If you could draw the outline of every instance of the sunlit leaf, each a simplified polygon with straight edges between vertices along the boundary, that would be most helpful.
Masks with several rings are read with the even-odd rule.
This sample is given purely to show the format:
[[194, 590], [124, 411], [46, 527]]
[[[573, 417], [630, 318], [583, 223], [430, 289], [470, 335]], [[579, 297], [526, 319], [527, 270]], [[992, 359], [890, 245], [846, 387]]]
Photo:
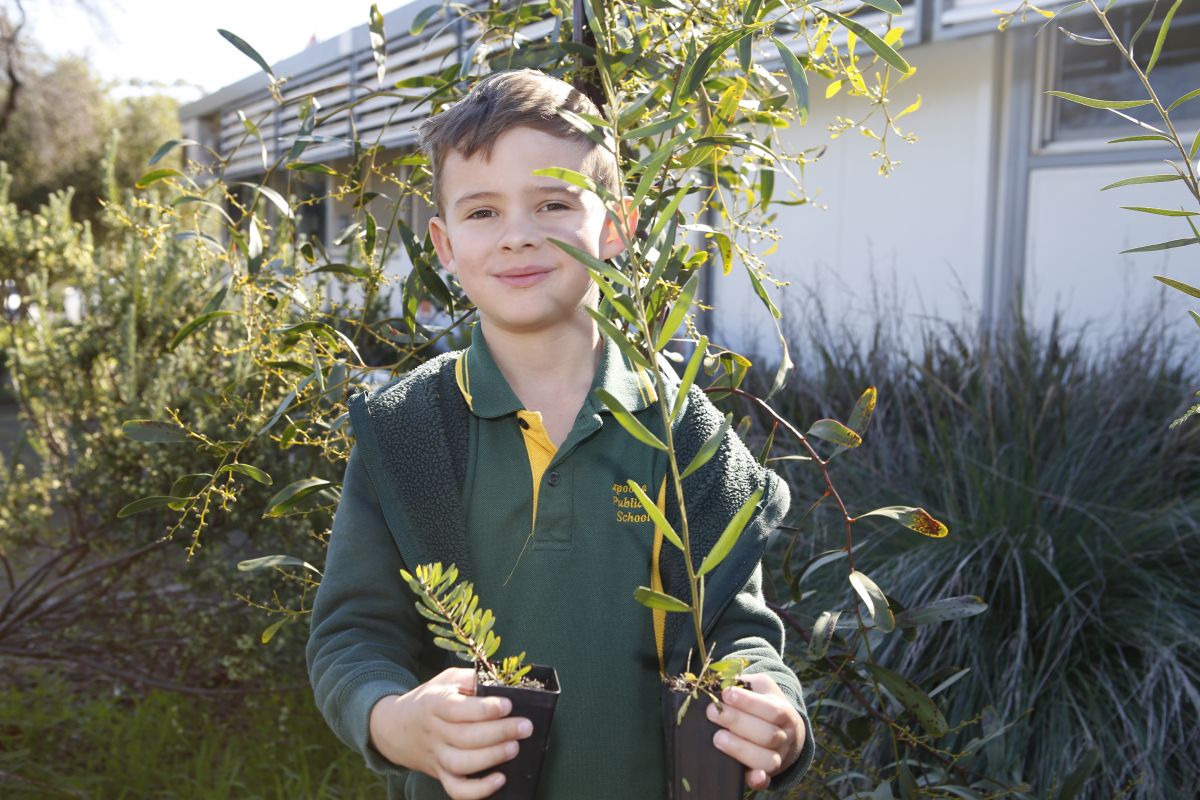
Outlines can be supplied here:
[[706, 440], [690, 463], [681, 474], [681, 479], [687, 477], [699, 469], [713, 457], [720, 447], [732, 422], [732, 414], [727, 414], [717, 430]]
[[822, 13], [832, 18], [859, 37], [885, 62], [903, 74], [907, 74], [913, 70], [908, 62], [873, 32], [851, 19], [827, 10], [821, 10]]
[[1163, 276], [1155, 275], [1154, 278], [1160, 282], [1168, 286], [1193, 297], [1200, 298], [1200, 289], [1189, 284]]
[[838, 421], [831, 419], [823, 419], [815, 421], [805, 435], [818, 438], [844, 447], [853, 448], [859, 446], [862, 442], [861, 435]]
[[244, 54], [250, 58], [268, 75], [274, 80], [275, 76], [270, 66], [260, 54], [250, 45], [240, 37], [227, 30], [222, 29], [218, 29], [218, 33]]
[[836, 630], [837, 623], [842, 612], [839, 610], [822, 612], [814, 624], [811, 638], [808, 645], [807, 652], [809, 659], [816, 660], [823, 658], [827, 653]]
[[[1123, 179], [1107, 185], [1101, 188], [1102, 191], [1125, 186], [1175, 181], [1183, 179], [1177, 174], [1156, 174], [1154, 175], [1140, 176], [1131, 178]], [[1127, 137], [1130, 139], [1135, 139], [1140, 140], [1144, 139], [1161, 138], [1154, 135], [1142, 137]], [[1121, 140], [1112, 140], [1115, 142]]]
[[152, 166], [160, 160], [172, 150], [179, 146], [197, 146], [200, 144], [197, 140], [183, 138], [169, 140], [159, 147], [147, 162], [147, 166]]
[[1121, 254], [1137, 253], [1158, 251], [1186, 246], [1200, 243], [1200, 239], [1196, 238], [1183, 238], [1129, 249], [1121, 251]]
[[657, 350], [661, 350], [670, 340], [690, 309], [693, 299], [699, 285], [700, 273], [696, 271], [683, 286], [676, 301], [659, 332], [655, 345]]
[[627, 484], [633, 492], [656, 526], [667, 540], [682, 552], [684, 548], [682, 541], [656, 504], [634, 480], [630, 479]]
[[[780, 55], [781, 60], [792, 86], [794, 97], [799, 115], [799, 122], [801, 126], [807, 123], [809, 107], [809, 86], [806, 74], [803, 66], [793, 51], [782, 41], [775, 37], [771, 37]], [[876, 2], [891, 2], [895, 0], [876, 0]]]
[[667, 447], [659, 438], [652, 433], [610, 393], [603, 389], [597, 389], [593, 392], [605, 405], [626, 431], [640, 441], [657, 449], [666, 451]]
[[336, 485], [330, 481], [323, 479], [312, 477], [293, 482], [272, 497], [268, 502], [264, 516], [282, 516], [293, 510], [301, 500], [322, 489]]
[[1122, 206], [1121, 209], [1163, 216], [1180, 217], [1187, 217], [1200, 215], [1200, 212], [1167, 209], [1152, 207], [1136, 207]]
[[877, 509], [860, 515], [857, 519], [873, 516], [882, 516], [895, 520], [905, 527], [923, 535], [933, 538], [942, 538], [948, 535], [948, 527], [934, 518], [923, 509], [915, 507], [899, 506], [891, 506]]
[[1145, 70], [1145, 75], [1149, 76], [1157, 63], [1167, 36], [1172, 21], [1175, 14], [1183, 0], [1176, 0], [1168, 11], [1162, 23], [1150, 58]]
[[691, 612], [691, 608], [688, 604], [674, 597], [643, 586], [636, 589], [634, 593], [635, 600], [648, 608], [681, 613]]
[[1139, 107], [1150, 104], [1151, 100], [1143, 100], [1121, 101], [1095, 99], [1060, 91], [1048, 91], [1046, 94], [1073, 102], [1078, 104], [1097, 109], [1127, 109]]
[[234, 472], [245, 475], [259, 483], [265, 485], [272, 485], [273, 480], [269, 474], [255, 466], [241, 463], [233, 463], [222, 466], [218, 472]]
[[173, 177], [184, 178], [183, 174], [178, 170], [170, 168], [161, 168], [146, 173], [140, 177], [135, 184], [136, 188], [143, 189], [158, 181]]
[[294, 566], [301, 567], [320, 575], [322, 574], [317, 568], [302, 559], [286, 555], [271, 555], [242, 561], [237, 564], [238, 571], [251, 571], [260, 569], [287, 566]]
[[732, 549], [757, 509], [758, 502], [761, 498], [763, 492], [761, 488], [751, 494], [728, 523], [723, 533], [704, 559], [697, 573], [701, 577], [716, 568], [724, 559]]
[[879, 631], [889, 632], [895, 629], [895, 619], [883, 591], [865, 574], [855, 570], [850, 573], [849, 581], [862, 600]]
[[166, 348], [172, 352], [180, 343], [197, 330], [215, 320], [226, 317], [234, 316], [234, 312], [228, 311], [217, 310], [205, 313], [192, 320], [181, 329], [172, 339]]

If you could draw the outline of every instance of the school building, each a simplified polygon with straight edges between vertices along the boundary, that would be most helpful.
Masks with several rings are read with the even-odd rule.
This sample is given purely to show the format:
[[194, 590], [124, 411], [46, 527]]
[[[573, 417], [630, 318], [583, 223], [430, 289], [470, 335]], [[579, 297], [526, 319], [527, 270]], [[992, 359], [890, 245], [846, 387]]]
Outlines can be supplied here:
[[[863, 329], [880, 313], [901, 313], [907, 323], [926, 316], [1001, 324], [1019, 307], [1027, 318], [1044, 327], [1057, 311], [1069, 326], [1085, 325], [1098, 344], [1158, 313], [1183, 328], [1191, 300], [1151, 279], [1157, 273], [1200, 284], [1200, 246], [1121, 256], [1120, 250], [1190, 236], [1184, 220], [1122, 210], [1120, 206], [1196, 207], [1180, 181], [1099, 190], [1125, 177], [1169, 172], [1163, 161], [1179, 155], [1157, 142], [1106, 143], [1110, 139], [1148, 132], [1111, 113], [1069, 104], [1046, 95], [1052, 88], [1105, 99], [1141, 99], [1145, 90], [1114, 48], [1079, 44], [1058, 31], [1059, 25], [1084, 38], [1104, 35], [1085, 6], [1045, 26], [1037, 13], [999, 33], [994, 8], [1012, 9], [1019, 0], [903, 0], [904, 56], [918, 71], [893, 90], [892, 109], [901, 109], [921, 95], [922, 107], [900, 123], [920, 138], [911, 145], [891, 136], [890, 155], [902, 162], [891, 177], [881, 178], [869, 154], [878, 144], [851, 130], [830, 143], [826, 126], [836, 118], [861, 116], [866, 106], [842, 93], [825, 101], [823, 81], [813, 77], [810, 121], [785, 133], [787, 145], [797, 150], [829, 142], [828, 152], [806, 171], [805, 185], [815, 204], [780, 208], [775, 225], [784, 235], [767, 268], [792, 284], [780, 292], [786, 309], [817, 295], [838, 320]], [[300, 130], [295, 103], [281, 109], [268, 92], [267, 77], [259, 72], [182, 108], [184, 134], [224, 154], [237, 150], [225, 180], [257, 180]], [[315, 92], [326, 109], [361, 96], [377, 83], [367, 24], [334, 35], [273, 66], [288, 99]], [[303, 157], [308, 162], [345, 163], [352, 128], [360, 140], [401, 154], [414, 148], [414, 129], [428, 109], [378, 96], [318, 128]], [[473, 39], [464, 23], [433, 22], [417, 37], [407, 33], [428, 0], [420, 0], [385, 14], [389, 81], [434, 73], [467, 54]], [[722, 342], [770, 357], [776, 352], [775, 335], [743, 273], [710, 281], [708, 325]], [[1200, 0], [1183, 0], [1151, 79], [1165, 104], [1200, 86]], [[328, 198], [308, 209], [301, 223], [328, 244], [351, 220], [350, 206]], [[1151, 6], [1121, 2], [1109, 14], [1122, 37], [1134, 32]], [[1188, 144], [1200, 125], [1199, 98], [1172, 112], [1175, 125]], [[304, 191], [316, 198], [330, 193], [330, 177], [312, 174]], [[413, 228], [422, 231], [429, 210], [412, 203], [402, 211]], [[1136, 50], [1144, 65], [1158, 32], [1153, 24], [1142, 33]], [[1150, 125], [1158, 122], [1144, 106], [1125, 113]], [[530, 37], [553, 32], [553, 19], [531, 27]], [[257, 121], [263, 144], [248, 133], [243, 119]], [[192, 147], [186, 156], [203, 161], [203, 151]], [[400, 252], [394, 269], [408, 271]]]

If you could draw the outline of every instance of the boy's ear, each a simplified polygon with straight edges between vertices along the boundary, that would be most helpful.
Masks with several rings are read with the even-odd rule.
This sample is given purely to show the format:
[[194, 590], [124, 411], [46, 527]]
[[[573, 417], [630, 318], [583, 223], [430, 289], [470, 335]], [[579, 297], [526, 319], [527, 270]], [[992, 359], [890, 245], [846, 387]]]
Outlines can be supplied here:
[[454, 263], [453, 250], [445, 223], [439, 216], [430, 217], [429, 226], [430, 238], [443, 268], [449, 273], [456, 274], [456, 269]]
[[606, 260], [622, 253], [626, 248], [626, 242], [632, 240], [636, 233], [638, 218], [638, 210], [633, 204], [633, 197], [626, 196], [607, 213], [602, 237], [600, 258]]

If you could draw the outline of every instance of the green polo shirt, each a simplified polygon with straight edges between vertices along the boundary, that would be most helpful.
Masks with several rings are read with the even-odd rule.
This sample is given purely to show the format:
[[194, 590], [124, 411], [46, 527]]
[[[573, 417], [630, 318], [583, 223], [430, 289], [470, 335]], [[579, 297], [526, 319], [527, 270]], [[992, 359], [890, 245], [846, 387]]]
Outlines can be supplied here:
[[[470, 409], [469, 452], [464, 493], [468, 538], [481, 604], [495, 611], [502, 656], [525, 650], [528, 662], [555, 666], [562, 686], [538, 797], [555, 800], [610, 800], [615, 797], [651, 800], [665, 796], [663, 728], [660, 713], [658, 661], [650, 611], [633, 600], [634, 589], [649, 582], [654, 526], [625, 482], [633, 477], [654, 497], [666, 471], [665, 461], [651, 448], [631, 437], [590, 391], [567, 438], [556, 450], [543, 429], [540, 415], [524, 409], [491, 356], [480, 327], [476, 326], [471, 345], [457, 365], [458, 384]], [[654, 431], [660, 428], [651, 378], [630, 364], [607, 337], [591, 389], [605, 388]], [[441, 796], [440, 789], [424, 783], [414, 797]]]

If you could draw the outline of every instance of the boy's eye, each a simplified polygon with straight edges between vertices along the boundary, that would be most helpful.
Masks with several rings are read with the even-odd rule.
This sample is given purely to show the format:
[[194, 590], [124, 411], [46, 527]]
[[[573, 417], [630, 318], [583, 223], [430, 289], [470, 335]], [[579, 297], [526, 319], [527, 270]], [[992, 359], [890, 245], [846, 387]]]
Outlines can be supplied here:
[[543, 209], [550, 211], [565, 210], [570, 207], [565, 203], [560, 201], [551, 201], [544, 204]]
[[482, 219], [494, 216], [495, 212], [490, 209], [477, 209], [468, 213], [467, 218], [470, 219]]

